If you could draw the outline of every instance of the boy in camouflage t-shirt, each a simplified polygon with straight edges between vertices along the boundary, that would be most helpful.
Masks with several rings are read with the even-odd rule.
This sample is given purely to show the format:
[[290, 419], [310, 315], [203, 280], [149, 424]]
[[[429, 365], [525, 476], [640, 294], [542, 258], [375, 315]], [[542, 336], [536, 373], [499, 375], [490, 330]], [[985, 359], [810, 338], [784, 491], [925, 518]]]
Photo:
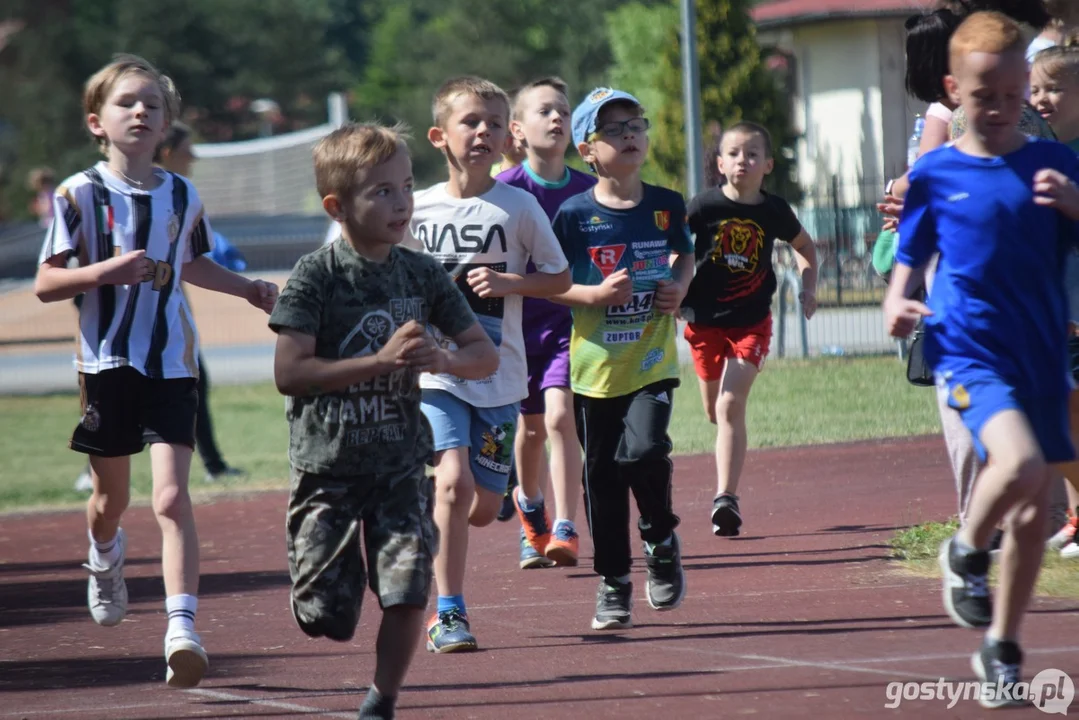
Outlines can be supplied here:
[[[315, 150], [316, 182], [326, 210], [342, 227], [342, 237], [299, 260], [269, 321], [278, 336], [274, 379], [286, 400], [290, 432], [291, 494], [286, 524], [293, 614], [304, 633], [344, 641], [351, 638], [358, 622], [364, 586], [368, 581], [383, 610], [375, 677], [360, 713], [360, 718], [390, 718], [414, 649], [427, 602], [438, 535], [432, 519], [432, 482], [425, 477], [425, 465], [432, 457], [432, 433], [420, 410], [419, 372], [447, 372], [466, 378], [483, 378], [497, 369], [497, 352], [443, 267], [430, 258], [397, 246], [406, 234], [413, 207], [411, 161], [399, 132], [375, 125], [348, 125], [328, 135]], [[453, 351], [439, 347], [425, 331], [428, 322], [454, 341]], [[360, 553], [361, 524], [369, 576]]]

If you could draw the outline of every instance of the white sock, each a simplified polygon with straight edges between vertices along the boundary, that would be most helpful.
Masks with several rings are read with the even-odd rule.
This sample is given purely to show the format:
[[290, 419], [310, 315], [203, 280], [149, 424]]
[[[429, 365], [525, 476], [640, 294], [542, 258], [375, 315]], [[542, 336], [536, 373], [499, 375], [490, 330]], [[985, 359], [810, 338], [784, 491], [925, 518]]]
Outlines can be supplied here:
[[517, 493], [519, 502], [525, 510], [532, 510], [537, 508], [543, 501], [543, 495], [541, 491], [537, 497], [533, 498], [526, 496], [522, 488], [518, 485]]
[[563, 518], [557, 518], [553, 526], [553, 532], [557, 532], [561, 526], [568, 526], [568, 529], [575, 532], [575, 526], [573, 521]]
[[166, 608], [168, 616], [168, 624], [167, 637], [180, 633], [193, 633], [195, 616], [198, 604], [197, 596], [187, 594], [173, 595], [166, 598]]
[[88, 530], [88, 537], [91, 543], [90, 558], [90, 564], [96, 568], [110, 568], [118, 562], [122, 556], [122, 548], [118, 541], [120, 533], [119, 528], [115, 536], [111, 539], [105, 542], [99, 542], [93, 536], [92, 531]]

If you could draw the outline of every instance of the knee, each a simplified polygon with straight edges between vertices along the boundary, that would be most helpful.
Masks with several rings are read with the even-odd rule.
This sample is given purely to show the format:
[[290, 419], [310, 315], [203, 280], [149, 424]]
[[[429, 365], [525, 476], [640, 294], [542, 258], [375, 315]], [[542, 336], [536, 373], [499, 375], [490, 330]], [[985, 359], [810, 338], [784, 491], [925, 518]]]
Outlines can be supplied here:
[[443, 473], [438, 476], [436, 482], [437, 503], [458, 510], [466, 510], [471, 507], [475, 493], [475, 482], [471, 472], [466, 468], [454, 468], [453, 471]]
[[130, 501], [130, 493], [129, 488], [124, 487], [106, 491], [95, 491], [89, 501], [98, 515], [112, 519], [118, 519], [126, 510]]
[[1048, 513], [1044, 503], [1032, 502], [1024, 502], [1014, 508], [1005, 522], [1005, 531], [1013, 534], [1020, 543], [1034, 543], [1039, 544], [1044, 541], [1046, 526], [1046, 520]]
[[534, 446], [542, 447], [547, 439], [547, 431], [544, 425], [540, 424], [531, 426], [523, 426], [519, 431], [521, 434], [523, 443], [527, 446]]
[[567, 438], [576, 436], [576, 430], [574, 414], [569, 408], [559, 407], [549, 408], [545, 417], [545, 428], [548, 435], [557, 434]]
[[159, 518], [165, 518], [179, 523], [191, 514], [191, 502], [187, 490], [174, 484], [170, 484], [155, 489], [153, 493], [152, 504], [155, 515]]
[[1003, 462], [1001, 468], [1007, 479], [1007, 493], [1024, 498], [1033, 498], [1038, 495], [1044, 490], [1049, 478], [1047, 464], [1039, 457], [1028, 456], [1019, 457]]
[[722, 393], [716, 400], [712, 422], [716, 422], [721, 419], [729, 423], [744, 419], [746, 408], [746, 399], [730, 393]]

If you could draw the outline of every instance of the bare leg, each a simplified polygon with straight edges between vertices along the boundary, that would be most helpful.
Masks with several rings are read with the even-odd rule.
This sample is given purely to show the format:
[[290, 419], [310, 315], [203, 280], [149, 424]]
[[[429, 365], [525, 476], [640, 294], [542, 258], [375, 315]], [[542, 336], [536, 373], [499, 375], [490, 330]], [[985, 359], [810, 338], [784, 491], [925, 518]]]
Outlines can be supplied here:
[[546, 428], [551, 447], [551, 484], [555, 505], [555, 518], [574, 521], [581, 496], [581, 484], [583, 472], [582, 450], [577, 435], [574, 416], [573, 395], [569, 389], [552, 387], [545, 391], [546, 412], [545, 417]]
[[434, 559], [434, 571], [438, 593], [442, 596], [463, 595], [463, 589], [469, 537], [469, 514], [474, 502], [475, 486], [469, 465], [469, 447], [458, 447], [436, 453], [435, 466], [436, 498], [433, 516], [440, 533], [439, 549]]
[[754, 364], [735, 358], [727, 360], [716, 398], [714, 415], [717, 428], [715, 451], [717, 474], [717, 496], [726, 493], [736, 495], [748, 444], [745, 420], [748, 397], [754, 381], [759, 373]]
[[400, 691], [417, 646], [416, 638], [422, 636], [424, 608], [406, 606], [394, 606], [384, 610], [376, 645], [376, 668], [373, 684], [381, 694], [396, 697]]
[[90, 456], [90, 465], [93, 482], [93, 492], [87, 503], [87, 525], [95, 540], [101, 543], [106, 543], [114, 538], [120, 525], [122, 515], [128, 506], [130, 498], [130, 458], [125, 456], [109, 458]]
[[548, 472], [548, 464], [546, 452], [547, 433], [543, 414], [520, 415], [520, 428], [515, 439], [515, 459], [519, 484], [521, 491], [525, 497], [535, 499], [541, 495], [547, 482]]
[[150, 447], [153, 482], [152, 506], [162, 534], [162, 567], [166, 597], [183, 594], [197, 595], [199, 582], [199, 546], [192, 505], [188, 491], [188, 483], [192, 452], [190, 447], [157, 443]]

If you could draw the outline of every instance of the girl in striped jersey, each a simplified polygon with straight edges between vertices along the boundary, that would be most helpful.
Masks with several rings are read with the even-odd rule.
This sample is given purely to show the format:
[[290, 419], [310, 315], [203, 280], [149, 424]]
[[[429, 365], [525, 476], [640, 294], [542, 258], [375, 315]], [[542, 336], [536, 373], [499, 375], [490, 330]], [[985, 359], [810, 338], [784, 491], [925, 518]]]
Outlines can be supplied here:
[[[46, 235], [34, 290], [43, 302], [62, 301], [83, 293], [75, 364], [80, 378], [82, 417], [68, 446], [89, 456], [94, 486], [87, 513], [90, 539], [88, 602], [92, 618], [101, 625], [117, 625], [126, 614], [127, 592], [123, 577], [125, 538], [119, 522], [129, 500], [130, 458], [150, 443], [154, 511], [162, 532], [162, 562], [168, 618], [165, 646], [168, 685], [189, 688], [199, 683], [209, 664], [194, 626], [198, 584], [198, 542], [188, 488], [198, 396], [196, 391], [198, 340], [191, 314], [180, 290], [181, 281], [244, 298], [269, 314], [278, 293], [274, 284], [248, 280], [219, 266], [204, 256], [212, 247], [212, 234], [196, 191], [186, 179], [153, 166], [154, 151], [175, 116], [179, 100], [171, 81], [142, 58], [123, 54], [90, 78], [83, 95], [87, 126], [108, 159], [63, 181], [54, 196], [54, 219]], [[78, 258], [78, 267], [67, 268], [70, 257]]]

